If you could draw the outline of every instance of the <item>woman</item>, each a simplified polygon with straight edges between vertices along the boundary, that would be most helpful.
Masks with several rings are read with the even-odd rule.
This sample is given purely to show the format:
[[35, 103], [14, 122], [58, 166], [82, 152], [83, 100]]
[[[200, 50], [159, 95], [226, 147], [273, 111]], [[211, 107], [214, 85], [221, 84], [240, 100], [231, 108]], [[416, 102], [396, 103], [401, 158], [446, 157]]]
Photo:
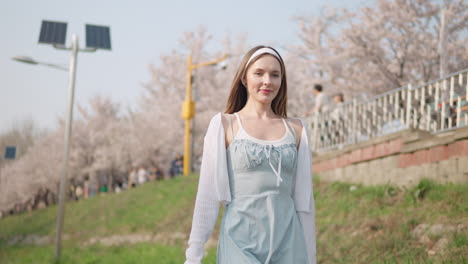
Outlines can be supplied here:
[[311, 174], [311, 158], [305, 126], [300, 120], [287, 119], [287, 86], [284, 62], [278, 52], [271, 47], [257, 46], [249, 51], [242, 61], [233, 82], [225, 114], [220, 113], [212, 118], [205, 138], [200, 177], [189, 243], [189, 247], [186, 251], [186, 264], [200, 264], [204, 253], [204, 246], [211, 234], [217, 219], [220, 201], [226, 207], [221, 224], [217, 255], [217, 264], [274, 264], [316, 264], [315, 249], [314, 205]]

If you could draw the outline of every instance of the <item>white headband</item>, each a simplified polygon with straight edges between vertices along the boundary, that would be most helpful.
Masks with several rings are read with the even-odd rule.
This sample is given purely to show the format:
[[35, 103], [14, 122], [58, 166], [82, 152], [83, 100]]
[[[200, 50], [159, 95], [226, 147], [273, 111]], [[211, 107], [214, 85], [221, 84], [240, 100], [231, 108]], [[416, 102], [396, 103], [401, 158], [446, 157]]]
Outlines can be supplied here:
[[267, 47], [263, 48], [261, 48], [255, 51], [250, 57], [246, 64], [246, 68], [247, 68], [253, 59], [263, 54], [270, 54], [277, 58], [280, 62], [281, 60], [281, 59], [278, 53], [272, 49]]

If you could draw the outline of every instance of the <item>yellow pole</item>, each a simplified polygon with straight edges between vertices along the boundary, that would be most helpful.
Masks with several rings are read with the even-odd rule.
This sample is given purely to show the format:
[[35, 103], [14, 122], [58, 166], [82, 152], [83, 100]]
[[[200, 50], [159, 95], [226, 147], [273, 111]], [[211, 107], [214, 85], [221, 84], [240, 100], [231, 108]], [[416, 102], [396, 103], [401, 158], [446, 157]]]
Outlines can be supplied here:
[[190, 148], [191, 120], [185, 120], [185, 128], [184, 147], [184, 153], [183, 168], [183, 172], [184, 176], [187, 176], [190, 172]]
[[227, 58], [226, 53], [223, 57], [213, 61], [194, 65], [192, 63], [192, 57], [193, 56], [189, 55], [187, 65], [187, 71], [186, 98], [182, 106], [182, 116], [185, 121], [184, 151], [183, 170], [184, 176], [187, 176], [191, 171], [190, 165], [191, 151], [191, 146], [190, 142], [191, 138], [191, 120], [195, 114], [195, 102], [192, 101], [192, 71], [199, 67], [215, 64]]
[[192, 84], [192, 57], [193, 56], [189, 55], [188, 59], [186, 91], [186, 99], [184, 103], [182, 116], [185, 120], [185, 127], [184, 148], [183, 173], [186, 177], [190, 172], [190, 145], [191, 123], [191, 119], [193, 115], [193, 110], [192, 106], [194, 106], [192, 99], [192, 90], [191, 92]]

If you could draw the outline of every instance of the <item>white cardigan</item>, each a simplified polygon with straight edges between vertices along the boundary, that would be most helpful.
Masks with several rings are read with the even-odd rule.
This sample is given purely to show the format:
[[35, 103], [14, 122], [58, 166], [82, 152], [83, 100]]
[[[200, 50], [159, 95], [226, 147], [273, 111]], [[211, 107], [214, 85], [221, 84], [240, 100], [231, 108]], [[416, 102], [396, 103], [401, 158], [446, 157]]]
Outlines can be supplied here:
[[[231, 196], [228, 177], [227, 163], [226, 154], [225, 133], [222, 121], [222, 113], [218, 113], [211, 120], [206, 134], [204, 140], [204, 145], [198, 190], [196, 198], [195, 206], [190, 237], [188, 242], [189, 246], [186, 252], [186, 259], [185, 264], [200, 264], [204, 254], [204, 245], [211, 235], [216, 222], [219, 211], [219, 201], [225, 206], [231, 201]], [[312, 188], [312, 162], [305, 122], [301, 120], [303, 126], [298, 154], [296, 177], [295, 178], [295, 187], [293, 197], [297, 214], [303, 228], [310, 264], [316, 264], [315, 210], [314, 200]]]

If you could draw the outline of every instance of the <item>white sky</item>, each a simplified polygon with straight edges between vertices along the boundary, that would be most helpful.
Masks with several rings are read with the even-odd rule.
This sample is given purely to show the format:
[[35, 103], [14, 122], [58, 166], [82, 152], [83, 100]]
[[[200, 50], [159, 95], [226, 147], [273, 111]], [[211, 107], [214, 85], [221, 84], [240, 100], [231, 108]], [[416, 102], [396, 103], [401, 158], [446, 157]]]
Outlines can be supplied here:
[[115, 0], [101, 0], [97, 1], [85, 0], [74, 1], [64, 0], [19, 0], [9, 1], [3, 0], [0, 10], [0, 31], [2, 35], [0, 45], [0, 133], [25, 119], [32, 118], [41, 128], [52, 128], [56, 126], [58, 116], [63, 116], [66, 110], [68, 79], [67, 72], [43, 66], [33, 66], [11, 60], [12, 56], [29, 56], [39, 61], [68, 66], [71, 52], [56, 50], [49, 45], [38, 44], [41, 20], [68, 22], [67, 43], [69, 45], [72, 33], [76, 33], [80, 39], [80, 46], [84, 45], [84, 27], [85, 23], [111, 26], [112, 51], [101, 51], [79, 54], [75, 98], [75, 103], [86, 105], [90, 97], [99, 94], [109, 96], [126, 107], [134, 107], [143, 90], [140, 84], [150, 79], [147, 68], [149, 63], [159, 64], [159, 56], [177, 48], [183, 32], [195, 30], [199, 25], [203, 25], [214, 38], [213, 43], [222, 40], [228, 31], [233, 35], [247, 33], [249, 43], [253, 45], [266, 43], [277, 46], [284, 46], [300, 42], [297, 36], [298, 26], [291, 18], [295, 16], [317, 14], [324, 5], [337, 7], [356, 8], [374, 1], [370, 0], [242, 0], [231, 1], [213, 0], [182, 1], [138, 0], [131, 1]]

